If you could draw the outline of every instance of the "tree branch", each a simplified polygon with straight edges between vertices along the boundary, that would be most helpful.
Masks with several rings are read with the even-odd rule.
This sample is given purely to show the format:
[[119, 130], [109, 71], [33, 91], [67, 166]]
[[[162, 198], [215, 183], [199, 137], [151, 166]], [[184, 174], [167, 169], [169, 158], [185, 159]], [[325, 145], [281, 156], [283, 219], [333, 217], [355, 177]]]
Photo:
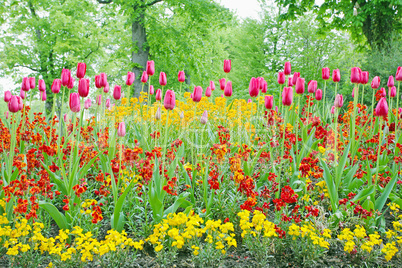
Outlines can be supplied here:
[[27, 68], [31, 70], [36, 72], [40, 72], [40, 70], [27, 66], [23, 65], [15, 64], [13, 67], [13, 68], [18, 67]]
[[99, 50], [100, 46], [100, 42], [98, 40], [98, 46], [96, 50], [91, 50], [88, 55], [84, 57], [86, 59], [93, 53]]
[[96, 0], [99, 2], [97, 3], [104, 4], [108, 4], [113, 2], [113, 0]]
[[151, 6], [155, 4], [164, 1], [162, 0], [154, 0], [151, 2], [146, 4], [146, 6]]

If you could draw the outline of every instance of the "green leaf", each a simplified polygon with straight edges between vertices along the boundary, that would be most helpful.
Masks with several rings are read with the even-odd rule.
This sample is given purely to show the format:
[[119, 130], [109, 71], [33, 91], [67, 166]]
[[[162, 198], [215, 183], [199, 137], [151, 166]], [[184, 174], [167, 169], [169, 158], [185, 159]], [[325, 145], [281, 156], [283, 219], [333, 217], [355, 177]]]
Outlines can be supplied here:
[[65, 217], [53, 204], [47, 202], [41, 201], [39, 201], [39, 206], [47, 211], [56, 223], [57, 224], [59, 228], [64, 230], [69, 229], [69, 227]]

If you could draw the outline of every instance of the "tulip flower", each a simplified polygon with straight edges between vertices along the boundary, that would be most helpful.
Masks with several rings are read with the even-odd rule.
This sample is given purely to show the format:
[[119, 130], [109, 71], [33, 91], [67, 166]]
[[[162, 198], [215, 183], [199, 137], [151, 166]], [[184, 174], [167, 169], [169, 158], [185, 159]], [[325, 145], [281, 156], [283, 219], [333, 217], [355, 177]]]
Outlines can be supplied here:
[[216, 88], [214, 82], [215, 81], [210, 81], [210, 87], [213, 92]]
[[249, 95], [252, 97], [257, 97], [259, 93], [259, 82], [257, 78], [252, 77], [249, 84]]
[[30, 82], [28, 77], [24, 77], [22, 82], [21, 89], [21, 90], [25, 91], [29, 91], [30, 89]]
[[153, 60], [151, 61], [147, 61], [146, 72], [147, 75], [149, 76], [153, 76], [155, 72], [155, 65]]
[[224, 95], [227, 97], [233, 96], [232, 95], [232, 82], [230, 81], [228, 81], [225, 87], [224, 91]]
[[135, 74], [132, 72], [127, 72], [126, 84], [127, 86], [131, 86], [133, 83], [135, 79]]
[[67, 113], [65, 113], [63, 117], [64, 122], [67, 122]]
[[184, 71], [179, 71], [178, 76], [178, 81], [181, 83], [185, 82], [185, 75]]
[[97, 105], [100, 106], [102, 102], [102, 95], [98, 95], [96, 101]]
[[267, 91], [267, 82], [264, 80], [262, 81], [261, 92], [265, 94]]
[[161, 110], [159, 106], [156, 112], [155, 117], [156, 120], [160, 120], [161, 118]]
[[322, 90], [321, 89], [317, 89], [315, 93], [315, 96], [316, 100], [320, 101], [321, 99], [322, 101]]
[[153, 95], [154, 93], [154, 86], [152, 85], [150, 85], [149, 91], [151, 92], [148, 94]]
[[102, 73], [101, 72], [100, 77], [99, 83], [100, 87], [105, 87], [107, 84], [107, 75], [105, 73]]
[[36, 85], [36, 82], [35, 77], [29, 77], [30, 89], [34, 89]]
[[54, 79], [51, 87], [51, 91], [56, 94], [60, 92], [61, 84], [61, 80], [59, 79]]
[[63, 69], [62, 71], [61, 78], [61, 82], [62, 86], [67, 87], [69, 85], [71, 77], [71, 73], [69, 69]]
[[74, 86], [75, 79], [71, 77], [70, 78], [69, 82], [67, 86], [68, 89], [72, 89]]
[[383, 96], [378, 103], [375, 109], [375, 115], [378, 116], [383, 116], [383, 117], [387, 116], [388, 112], [388, 105], [386, 100]]
[[175, 107], [175, 95], [174, 91], [170, 90], [167, 90], [165, 94], [164, 101], [164, 105], [165, 109], [169, 110], [173, 110]]
[[361, 76], [360, 78], [361, 73], [360, 68], [356, 67], [353, 67], [351, 70], [351, 83], [355, 83], [356, 84], [360, 83], [360, 82]]
[[369, 73], [368, 71], [364, 71], [361, 73], [361, 77], [360, 81], [361, 79], [360, 83], [364, 85], [366, 85], [368, 83], [369, 79]]
[[8, 119], [9, 117], [9, 111], [6, 111], [5, 114], [5, 118]]
[[120, 137], [124, 137], [126, 134], [126, 127], [124, 122], [120, 122], [118, 126], [118, 127], [117, 135]]
[[281, 85], [285, 83], [286, 81], [286, 77], [284, 72], [280, 72], [279, 71], [277, 80], [278, 84], [282, 84]]
[[71, 93], [70, 95], [69, 102], [69, 106], [71, 111], [76, 113], [80, 111], [80, 103], [79, 94], [77, 93]]
[[396, 87], [394, 86], [390, 88], [389, 89], [389, 97], [393, 98], [396, 97], [397, 92], [396, 91]]
[[198, 102], [200, 101], [202, 97], [202, 93], [203, 91], [202, 87], [198, 86], [196, 87], [195, 87], [193, 92], [192, 99], [194, 102]]
[[380, 78], [379, 76], [375, 76], [372, 81], [371, 86], [373, 89], [376, 89], [380, 87]]
[[288, 87], [292, 87], [293, 85], [292, 81], [293, 79], [294, 78], [290, 77], [288, 79]]
[[381, 97], [386, 97], [387, 93], [386, 95], [386, 91], [385, 88], [381, 88]]
[[26, 97], [25, 92], [26, 91], [21, 90], [20, 91], [20, 97], [21, 99], [25, 99], [25, 95]]
[[23, 104], [23, 100], [19, 97], [21, 96], [16, 96], [18, 100], [18, 106], [19, 104], [18, 109], [21, 110], [22, 110], [24, 105]]
[[303, 94], [305, 90], [305, 79], [303, 78], [298, 77], [296, 83], [295, 89], [297, 94]]
[[119, 100], [121, 97], [121, 86], [117, 85], [114, 87], [113, 96], [113, 97], [115, 100]]
[[394, 77], [391, 75], [388, 80], [387, 86], [389, 87], [393, 87], [394, 85]]
[[284, 106], [291, 106], [293, 101], [293, 91], [292, 87], [284, 87], [282, 94], [282, 102]]
[[337, 108], [341, 108], [343, 105], [343, 96], [341, 94], [337, 94], [335, 98], [334, 105]]
[[105, 108], [110, 108], [111, 104], [110, 99], [111, 98], [106, 99], [105, 105], [107, 107]]
[[224, 95], [222, 93], [220, 97], [223, 98], [224, 98]]
[[258, 89], [261, 90], [263, 86], [263, 84], [265, 81], [266, 80], [262, 77], [259, 77], [257, 78], [258, 82]]
[[308, 83], [308, 93], [315, 93], [315, 92], [317, 88], [317, 81], [315, 80], [310, 80]]
[[273, 96], [269, 95], [266, 95], [264, 100], [264, 104], [267, 110], [268, 108], [268, 110], [272, 109], [273, 105]]
[[224, 60], [224, 66], [223, 68], [225, 73], [229, 73], [231, 70], [231, 60]]
[[402, 68], [400, 65], [397, 69], [396, 75], [395, 78], [396, 81], [401, 82], [402, 80]]
[[157, 101], [161, 101], [162, 97], [162, 93], [161, 89], [157, 89], [155, 97]]
[[278, 115], [278, 106], [275, 106], [275, 110]]
[[208, 121], [208, 112], [205, 110], [202, 115], [200, 121], [200, 123], [205, 125]]
[[145, 70], [142, 74], [141, 78], [141, 82], [145, 84], [146, 82], [147, 84], [148, 76], [148, 75], [146, 71]]
[[12, 95], [10, 98], [9, 102], [8, 103], [8, 110], [13, 113], [15, 113], [19, 111], [20, 110], [19, 105], [19, 101], [17, 97], [17, 96]]
[[11, 99], [12, 93], [11, 95], [11, 91], [5, 91], [4, 94], [4, 101], [8, 103]]
[[225, 89], [226, 84], [226, 80], [227, 79], [223, 78], [219, 80], [220, 85], [220, 89], [223, 90]]
[[211, 87], [209, 85], [206, 90], [205, 95], [206, 97], [210, 97], [212, 93]]
[[[109, 84], [108, 82], [107, 82], [105, 87], [103, 89], [104, 93], [108, 93], [110, 89]], [[88, 84], [89, 86], [89, 83]]]
[[41, 91], [46, 91], [46, 85], [44, 80], [42, 79], [41, 78], [38, 82], [38, 90]]
[[300, 77], [300, 72], [296, 72], [293, 74], [292, 81], [292, 85], [296, 85], [297, 79], [298, 78]]
[[91, 99], [87, 99], [86, 101], [85, 99], [84, 105], [84, 109], [89, 109], [90, 108], [92, 104]]
[[85, 98], [88, 96], [89, 92], [87, 84], [87, 80], [85, 79], [81, 79], [79, 80], [78, 89], [78, 93], [80, 97]]
[[40, 95], [40, 100], [45, 101], [46, 101], [47, 98], [46, 91], [39, 91]]
[[291, 63], [289, 62], [285, 62], [284, 70], [284, 74], [286, 75], [290, 75], [291, 73]]
[[81, 79], [84, 78], [84, 77], [86, 73], [86, 63], [78, 63], [77, 65], [77, 69], [76, 74], [77, 78]]
[[163, 72], [160, 73], [159, 82], [161, 86], [166, 86], [167, 82], [166, 74]]
[[100, 75], [96, 75], [95, 78], [95, 87], [99, 89], [102, 87], [100, 83]]
[[324, 80], [328, 80], [330, 76], [330, 69], [328, 67], [324, 67], [323, 69], [322, 67], [322, 79]]
[[335, 114], [335, 106], [332, 106], [331, 109], [331, 114]]
[[339, 69], [335, 69], [334, 68], [333, 73], [332, 77], [333, 81], [334, 82], [336, 83], [340, 81], [340, 71]]
[[250, 99], [248, 99], [247, 103], [252, 103], [252, 100]]

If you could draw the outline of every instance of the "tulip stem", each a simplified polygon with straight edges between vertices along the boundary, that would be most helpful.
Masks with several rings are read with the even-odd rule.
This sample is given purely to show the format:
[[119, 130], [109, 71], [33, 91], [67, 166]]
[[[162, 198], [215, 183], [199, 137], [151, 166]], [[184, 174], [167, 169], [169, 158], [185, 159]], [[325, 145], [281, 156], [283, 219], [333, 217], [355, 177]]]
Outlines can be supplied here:
[[[284, 123], [283, 126], [283, 136], [281, 149], [280, 160], [279, 158], [280, 163], [278, 164], [283, 165], [284, 146], [286, 135], [286, 124], [288, 112], [288, 109], [285, 109]], [[281, 186], [281, 174], [282, 168], [280, 168], [279, 171], [279, 175], [277, 180], [278, 186], [278, 190], [276, 193], [276, 198], [279, 198]], [[282, 108], [284, 106], [283, 104]]]
[[361, 104], [363, 104], [364, 100], [364, 84], [362, 88], [362, 93]]
[[358, 83], [357, 85], [354, 89], [354, 97], [353, 112], [353, 116], [351, 121], [350, 134], [349, 134], [351, 141], [352, 145], [351, 143], [352, 150], [353, 152], [354, 144], [356, 139], [355, 138], [355, 132], [356, 114], [357, 109], [358, 91]]
[[322, 117], [324, 117], [325, 111], [325, 100], [326, 86], [326, 79], [324, 82], [323, 99], [322, 97], [323, 103], [323, 108], [322, 112], [323, 110]]
[[[60, 102], [60, 113], [59, 117], [60, 131], [59, 142], [61, 142], [62, 134], [63, 123], [62, 119], [63, 115], [63, 105], [65, 92], [65, 88], [64, 86], [62, 87], [63, 91], [62, 98]], [[60, 146], [60, 143], [59, 144]]]
[[371, 112], [371, 116], [372, 124], [371, 128], [373, 128], [374, 120], [374, 113], [373, 115], [374, 109], [374, 101], [375, 91], [374, 89], [372, 96], [372, 101]]
[[399, 111], [399, 100], [400, 96], [399, 98], [400, 81], [398, 81], [398, 86], [396, 98], [397, 100], [396, 108], [397, 112], [396, 110], [397, 117], [397, 121], [395, 125], [395, 132], [396, 134], [398, 129], [399, 123], [399, 116], [400, 118]]
[[[379, 170], [379, 164], [382, 141], [382, 122], [381, 118], [379, 118], [380, 122], [379, 127], [379, 142], [377, 156], [376, 171], [375, 182], [375, 186], [377, 185]], [[368, 185], [371, 186], [372, 184], [372, 180], [370, 177], [369, 180]]]
[[73, 163], [74, 147], [74, 137], [76, 122], [76, 113], [73, 113], [73, 127], [71, 135], [72, 135], [71, 138], [70, 153], [69, 170], [68, 176], [71, 177], [71, 170]]
[[[297, 95], [298, 101], [297, 110], [297, 114], [294, 126], [296, 129], [296, 139], [295, 143], [296, 147], [295, 155], [297, 156], [298, 152], [298, 132], [299, 126], [298, 128], [299, 120], [300, 103], [300, 101], [301, 95]], [[298, 164], [297, 162], [296, 164]]]
[[258, 95], [256, 99], [257, 101], [257, 107], [256, 116], [256, 120], [257, 122], [255, 127], [256, 133], [257, 136], [257, 129], [258, 131], [257, 125], [259, 125], [259, 116], [258, 118], [259, 113], [259, 109], [260, 101], [259, 103], [259, 98]]
[[[168, 146], [167, 142], [167, 138], [169, 127], [169, 114], [170, 110], [167, 110], [166, 124], [165, 128], [164, 143], [163, 155], [162, 166], [162, 178], [164, 178], [164, 168], [166, 157], [167, 146]], [[164, 183], [163, 184], [164, 186]]]

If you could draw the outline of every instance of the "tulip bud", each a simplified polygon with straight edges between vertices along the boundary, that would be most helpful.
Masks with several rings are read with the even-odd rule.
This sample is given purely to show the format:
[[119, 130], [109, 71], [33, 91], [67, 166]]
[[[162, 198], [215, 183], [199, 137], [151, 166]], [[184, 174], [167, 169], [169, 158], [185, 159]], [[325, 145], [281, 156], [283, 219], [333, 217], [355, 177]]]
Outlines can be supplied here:
[[12, 95], [10, 98], [9, 102], [8, 103], [8, 110], [13, 113], [15, 113], [19, 111], [20, 110], [19, 105], [20, 107], [19, 102], [19, 101], [17, 97], [17, 96]]
[[324, 80], [328, 80], [330, 76], [330, 69], [328, 67], [324, 67], [323, 69], [322, 67], [322, 79]]
[[74, 86], [75, 79], [71, 77], [70, 76], [69, 84], [67, 86], [68, 89], [72, 89]]
[[206, 97], [210, 97], [212, 93], [211, 87], [208, 86], [206, 90], [205, 95]]
[[30, 89], [30, 82], [28, 77], [24, 77], [22, 82], [21, 89], [21, 90], [25, 91], [29, 91]]
[[378, 103], [375, 109], [375, 115], [378, 116], [383, 116], [383, 117], [387, 116], [388, 112], [388, 105], [386, 100], [383, 96]]
[[43, 79], [40, 79], [38, 82], [38, 90], [41, 91], [45, 91], [46, 89], [46, 85]]
[[262, 81], [261, 92], [265, 94], [267, 91], [267, 83], [264, 79], [264, 81]]
[[46, 101], [47, 98], [46, 91], [39, 91], [40, 95], [40, 100], [45, 101]]
[[146, 71], [145, 70], [142, 74], [141, 78], [141, 82], [144, 83], [146, 83], [148, 79], [148, 75]]
[[308, 93], [315, 93], [315, 92], [317, 88], [317, 81], [315, 80], [310, 80], [308, 83]]
[[90, 108], [92, 104], [91, 99], [87, 99], [86, 101], [85, 99], [84, 105], [84, 109], [89, 109]]
[[286, 79], [285, 73], [283, 72], [279, 72], [278, 75], [277, 80], [278, 84], [282, 84], [281, 85], [285, 83]]
[[343, 105], [343, 96], [341, 94], [337, 94], [335, 98], [334, 105], [337, 108], [341, 108]]
[[394, 86], [390, 88], [389, 89], [389, 97], [393, 98], [396, 97], [397, 91], [396, 92], [396, 87]]
[[8, 103], [11, 99], [12, 93], [11, 95], [11, 91], [5, 91], [4, 96], [4, 101]]
[[20, 98], [25, 99], [25, 91], [21, 90], [20, 91]]
[[376, 89], [380, 87], [380, 77], [376, 76], [375, 76], [372, 81], [371, 86], [373, 89]]
[[252, 77], [249, 84], [249, 95], [252, 97], [257, 97], [259, 93], [259, 82], [257, 78]]
[[102, 87], [100, 83], [100, 75], [96, 75], [95, 78], [95, 84], [96, 88], [100, 89]]
[[291, 63], [289, 62], [285, 62], [284, 70], [284, 74], [286, 75], [290, 75], [291, 73]]
[[162, 93], [161, 89], [157, 89], [155, 97], [157, 101], [161, 101], [162, 97]]
[[151, 61], [147, 61], [146, 72], [147, 75], [149, 76], [153, 76], [155, 72], [155, 65], [153, 60]]
[[402, 68], [400, 65], [397, 69], [396, 76], [395, 75], [395, 80], [401, 82], [402, 80]]
[[198, 86], [196, 87], [195, 87], [193, 92], [192, 99], [194, 102], [198, 102], [200, 101], [202, 97], [202, 93], [203, 91], [202, 87]]
[[87, 80], [85, 79], [81, 79], [79, 80], [78, 89], [78, 93], [80, 97], [85, 98], [88, 96], [89, 92], [87, 85]]
[[269, 95], [266, 95], [264, 101], [264, 102], [266, 109], [270, 110], [271, 108], [272, 110], [273, 104], [273, 96]]
[[77, 69], [76, 74], [77, 78], [81, 79], [84, 78], [84, 77], [86, 73], [86, 63], [78, 63], [77, 65]]
[[247, 103], [252, 103], [252, 100], [250, 99], [248, 99]]
[[118, 130], [117, 133], [119, 137], [124, 137], [126, 134], [126, 129], [125, 124], [124, 122], [120, 122], [118, 126]]
[[360, 79], [361, 79], [360, 75], [361, 73], [360, 68], [356, 67], [353, 67], [351, 70], [351, 83], [355, 83], [356, 84], [360, 83]]
[[30, 89], [34, 89], [36, 85], [36, 82], [35, 77], [29, 77]]
[[291, 106], [291, 105], [293, 101], [293, 91], [292, 87], [284, 87], [282, 94], [282, 102], [284, 106]]
[[98, 95], [96, 101], [97, 105], [100, 106], [102, 102], [102, 95]]
[[361, 79], [360, 83], [364, 85], [366, 85], [368, 83], [369, 79], [369, 72], [367, 71], [363, 71], [361, 74]]
[[320, 101], [321, 99], [322, 101], [322, 90], [321, 89], [317, 89], [315, 95], [316, 100]]
[[155, 118], [156, 120], [160, 120], [161, 118], [161, 110], [159, 106], [155, 114]]
[[339, 82], [340, 80], [340, 71], [339, 69], [335, 69], [333, 70], [333, 74], [332, 76], [333, 82]]
[[227, 97], [233, 96], [232, 95], [232, 82], [230, 81], [228, 81], [225, 87], [224, 91], [224, 95]]
[[298, 77], [296, 82], [296, 86], [295, 89], [297, 94], [303, 94], [305, 90], [305, 79], [303, 78]]
[[80, 103], [79, 94], [77, 93], [71, 93], [70, 96], [69, 103], [70, 109], [71, 111], [76, 113], [80, 111]]
[[5, 118], [8, 119], [9, 117], [9, 111], [6, 111], [5, 114]]
[[105, 73], [102, 73], [101, 72], [100, 77], [99, 83], [100, 87], [105, 87], [107, 84], [107, 75]]
[[292, 81], [292, 85], [296, 85], [297, 79], [298, 78], [300, 77], [300, 72], [296, 72], [293, 74]]
[[331, 114], [335, 114], [335, 106], [332, 106], [331, 109]]
[[214, 82], [215, 81], [210, 81], [210, 87], [213, 92], [216, 88]]
[[224, 60], [224, 66], [223, 68], [225, 73], [229, 73], [231, 70], [231, 60]]
[[226, 80], [227, 79], [223, 78], [219, 80], [220, 85], [220, 89], [223, 90], [225, 89], [226, 84]]
[[394, 77], [392, 76], [390, 76], [388, 80], [387, 86], [389, 87], [393, 87], [394, 85]]
[[178, 81], [181, 83], [185, 82], [185, 75], [184, 71], [179, 71], [178, 76]]
[[64, 122], [67, 122], [67, 113], [65, 113], [63, 117]]
[[381, 88], [381, 97], [386, 97], [387, 93], [386, 95], [386, 91], [385, 88]]
[[104, 93], [108, 93], [110, 89], [109, 84], [108, 82], [107, 82], [105, 87], [103, 89]]
[[61, 80], [59, 79], [54, 79], [54, 80], [51, 87], [51, 91], [55, 94], [59, 93], [60, 92], [61, 84]]
[[154, 86], [152, 85], [150, 85], [149, 92], [150, 95], [153, 95], [154, 93]]
[[161, 86], [166, 86], [167, 82], [166, 74], [163, 72], [160, 73], [159, 82]]
[[293, 85], [292, 80], [294, 79], [292, 77], [288, 77], [288, 87], [292, 87]]
[[71, 77], [71, 73], [69, 69], [64, 69], [62, 70], [61, 79], [61, 84], [65, 87], [67, 87], [69, 85]]
[[127, 86], [131, 86], [133, 83], [135, 79], [135, 74], [133, 72], [129, 72], [127, 73], [126, 84]]
[[205, 125], [208, 121], [208, 112], [205, 110], [202, 115], [200, 121], [200, 123]]
[[265, 81], [266, 80], [262, 77], [259, 77], [257, 78], [258, 82], [258, 89], [261, 90], [262, 90], [263, 84]]
[[275, 106], [275, 109], [277, 115], [278, 113], [278, 106]]
[[113, 97], [115, 100], [119, 100], [121, 97], [121, 86], [117, 85], [114, 87], [113, 96]]
[[165, 109], [169, 110], [173, 110], [175, 107], [175, 95], [174, 91], [170, 90], [167, 90], [165, 94], [164, 101], [164, 105]]

